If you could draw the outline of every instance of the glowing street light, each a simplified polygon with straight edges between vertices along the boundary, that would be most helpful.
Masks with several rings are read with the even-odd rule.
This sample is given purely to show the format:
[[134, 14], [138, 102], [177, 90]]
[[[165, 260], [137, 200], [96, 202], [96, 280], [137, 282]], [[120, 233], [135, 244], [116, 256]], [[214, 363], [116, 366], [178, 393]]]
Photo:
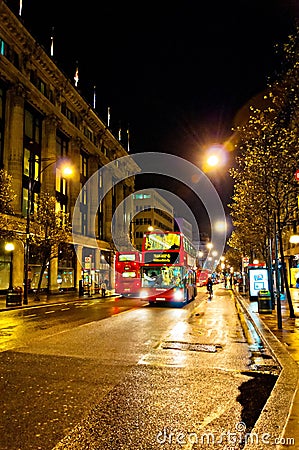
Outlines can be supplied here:
[[206, 244], [206, 246], [210, 251], [213, 247], [213, 244], [210, 242]]
[[220, 166], [221, 166], [225, 165], [227, 154], [226, 156], [226, 151], [223, 145], [219, 144], [214, 144], [207, 149], [206, 152], [204, 159], [203, 168], [204, 172], [207, 172], [212, 170]]
[[5, 250], [9, 252], [13, 251], [15, 247], [13, 243], [9, 242], [5, 244]]
[[219, 164], [220, 160], [218, 156], [219, 155], [211, 155], [207, 158], [207, 162], [208, 166], [213, 167], [217, 166]]

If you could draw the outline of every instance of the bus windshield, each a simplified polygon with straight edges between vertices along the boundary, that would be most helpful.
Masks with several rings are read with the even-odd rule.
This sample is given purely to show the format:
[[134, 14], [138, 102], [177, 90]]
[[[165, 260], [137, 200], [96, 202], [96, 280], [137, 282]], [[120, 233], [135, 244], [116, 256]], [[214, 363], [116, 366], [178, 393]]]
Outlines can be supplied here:
[[141, 287], [153, 287], [167, 289], [175, 286], [179, 287], [183, 287], [183, 275], [183, 268], [174, 266], [152, 266], [149, 268], [144, 266], [141, 271]]
[[176, 249], [176, 250], [180, 249], [181, 237], [179, 234], [173, 233], [152, 233], [145, 235], [145, 250], [167, 250]]
[[136, 259], [136, 254], [132, 253], [133, 254], [126, 254], [122, 253], [124, 254], [119, 254], [118, 257], [118, 261], [121, 262], [135, 261]]

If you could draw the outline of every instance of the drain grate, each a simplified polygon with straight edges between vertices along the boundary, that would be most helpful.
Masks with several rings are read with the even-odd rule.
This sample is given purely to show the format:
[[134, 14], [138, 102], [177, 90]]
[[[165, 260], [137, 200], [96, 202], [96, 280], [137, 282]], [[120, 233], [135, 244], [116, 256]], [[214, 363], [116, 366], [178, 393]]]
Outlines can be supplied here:
[[215, 344], [217, 345], [210, 344], [190, 343], [186, 342], [172, 341], [164, 341], [160, 346], [164, 349], [171, 349], [187, 351], [197, 351], [214, 353], [218, 351], [217, 350], [221, 348], [221, 345]]
[[252, 371], [262, 372], [264, 373], [268, 373], [279, 376], [281, 369], [279, 366], [273, 365], [257, 364], [253, 364], [249, 366]]

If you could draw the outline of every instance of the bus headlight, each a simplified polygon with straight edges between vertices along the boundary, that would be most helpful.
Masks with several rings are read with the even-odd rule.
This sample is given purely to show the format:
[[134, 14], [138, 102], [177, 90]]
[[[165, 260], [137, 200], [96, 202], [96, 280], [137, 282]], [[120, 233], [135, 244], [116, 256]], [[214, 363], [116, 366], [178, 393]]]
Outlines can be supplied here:
[[179, 290], [176, 290], [174, 294], [174, 299], [177, 300], [182, 300], [183, 298], [183, 291]]
[[144, 291], [141, 291], [140, 296], [140, 298], [147, 298], [148, 296], [148, 294], [146, 290], [142, 290]]

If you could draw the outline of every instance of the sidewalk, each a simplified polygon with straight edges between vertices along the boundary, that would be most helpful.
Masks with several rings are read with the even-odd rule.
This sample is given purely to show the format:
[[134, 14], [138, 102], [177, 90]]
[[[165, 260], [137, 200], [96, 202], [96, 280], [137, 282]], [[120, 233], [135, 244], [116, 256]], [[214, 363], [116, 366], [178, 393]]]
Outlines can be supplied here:
[[[290, 318], [288, 303], [287, 299], [281, 300], [281, 316], [282, 328], [278, 329], [277, 304], [272, 312], [273, 313], [263, 314], [258, 313], [258, 301], [250, 302], [248, 295], [236, 294], [245, 307], [255, 326], [259, 330], [264, 341], [269, 344], [274, 355], [281, 364], [283, 369], [273, 390], [277, 390], [273, 397], [278, 399], [279, 403], [276, 408], [283, 418], [281, 423], [284, 424], [283, 435], [285, 439], [293, 439], [294, 442], [284, 443], [281, 447], [277, 446], [276, 448], [287, 449], [285, 448], [299, 449], [299, 347], [299, 289], [291, 288], [291, 293], [292, 301], [296, 318]], [[283, 417], [283, 408], [288, 413], [287, 417]], [[267, 411], [265, 411], [265, 416], [267, 416]], [[277, 424], [278, 428], [282, 424]], [[266, 426], [264, 431], [267, 432]], [[271, 417], [267, 419], [271, 420]]]

